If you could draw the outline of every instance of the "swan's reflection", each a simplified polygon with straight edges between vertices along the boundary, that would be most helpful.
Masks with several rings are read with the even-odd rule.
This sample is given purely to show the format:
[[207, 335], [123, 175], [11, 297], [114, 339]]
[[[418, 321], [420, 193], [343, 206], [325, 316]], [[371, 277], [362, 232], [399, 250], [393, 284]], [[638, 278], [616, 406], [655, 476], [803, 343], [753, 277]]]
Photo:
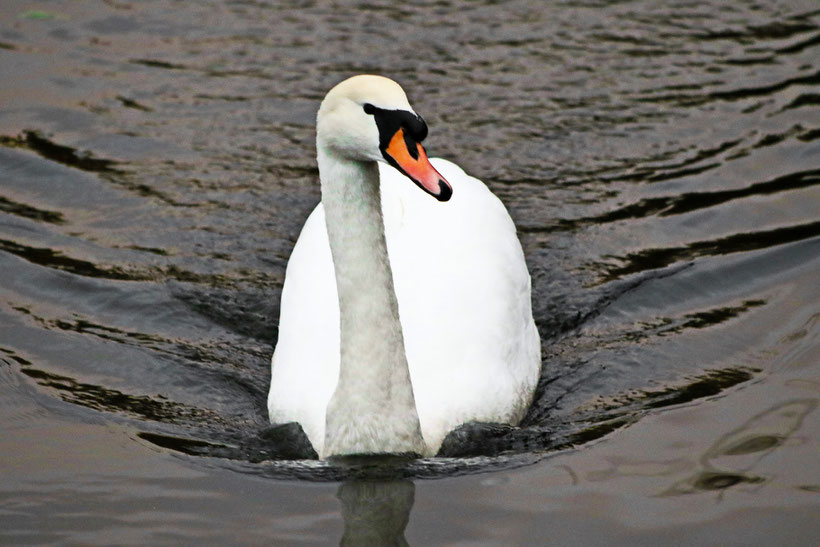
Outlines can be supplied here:
[[340, 544], [346, 546], [403, 546], [407, 545], [404, 533], [414, 501], [415, 487], [411, 480], [394, 480], [390, 481], [352, 481], [341, 484], [336, 495], [341, 503], [341, 510], [344, 521], [344, 531]]

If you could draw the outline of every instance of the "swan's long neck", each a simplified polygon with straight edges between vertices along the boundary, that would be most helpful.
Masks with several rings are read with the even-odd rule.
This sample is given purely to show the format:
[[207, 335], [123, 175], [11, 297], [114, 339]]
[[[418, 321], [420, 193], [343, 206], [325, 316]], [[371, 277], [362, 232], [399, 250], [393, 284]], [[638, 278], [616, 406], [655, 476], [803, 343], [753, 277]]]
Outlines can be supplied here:
[[378, 165], [374, 162], [361, 162], [339, 157], [319, 144], [318, 157], [323, 203], [337, 286], [340, 314], [340, 372], [337, 387], [327, 407], [325, 441], [321, 456], [374, 453], [424, 453], [425, 449], [412, 389], [391, 269], [386, 246], [380, 200]]

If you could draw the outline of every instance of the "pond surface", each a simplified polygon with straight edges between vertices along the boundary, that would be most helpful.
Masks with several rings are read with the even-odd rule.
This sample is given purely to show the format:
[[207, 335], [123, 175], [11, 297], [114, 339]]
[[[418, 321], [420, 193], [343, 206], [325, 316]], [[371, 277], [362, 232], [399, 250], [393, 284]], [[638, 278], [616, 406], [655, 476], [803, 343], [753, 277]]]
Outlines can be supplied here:
[[[292, 543], [529, 544], [618, 543], [805, 544], [820, 532], [820, 420], [820, 92], [820, 9], [815, 1], [685, 2], [671, 8], [664, 2], [373, 2], [336, 5], [306, 1], [8, 2], [0, 14], [0, 502], [0, 538], [5, 543]], [[428, 153], [450, 159], [486, 182], [507, 206], [516, 223], [533, 279], [533, 307], [543, 343], [543, 370], [536, 400], [521, 428], [458, 458], [334, 463], [291, 459], [268, 431], [265, 404], [285, 265], [300, 229], [319, 197], [314, 141], [315, 112], [326, 91], [340, 80], [365, 71], [399, 80], [430, 127]]]

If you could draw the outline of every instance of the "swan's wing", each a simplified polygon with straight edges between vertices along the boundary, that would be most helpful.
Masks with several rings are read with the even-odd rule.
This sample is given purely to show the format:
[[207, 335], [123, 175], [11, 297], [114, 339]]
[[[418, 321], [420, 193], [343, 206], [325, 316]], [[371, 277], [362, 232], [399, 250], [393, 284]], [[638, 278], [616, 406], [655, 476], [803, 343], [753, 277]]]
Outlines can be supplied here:
[[438, 202], [417, 189], [398, 173], [386, 166], [381, 169], [385, 229], [416, 403], [426, 442], [437, 446], [449, 430], [467, 421], [518, 422], [529, 405], [540, 367], [540, 340], [532, 318], [529, 274], [513, 222], [501, 201], [481, 182], [446, 160], [433, 159], [432, 164], [453, 186], [453, 197], [447, 202]]
[[289, 260], [281, 300], [278, 341], [272, 360], [272, 374], [268, 402], [269, 415], [272, 423], [299, 422], [316, 450], [320, 453], [324, 440], [326, 405], [332, 394], [338, 379], [340, 357], [339, 313], [336, 286], [323, 209], [321, 202], [307, 219]]

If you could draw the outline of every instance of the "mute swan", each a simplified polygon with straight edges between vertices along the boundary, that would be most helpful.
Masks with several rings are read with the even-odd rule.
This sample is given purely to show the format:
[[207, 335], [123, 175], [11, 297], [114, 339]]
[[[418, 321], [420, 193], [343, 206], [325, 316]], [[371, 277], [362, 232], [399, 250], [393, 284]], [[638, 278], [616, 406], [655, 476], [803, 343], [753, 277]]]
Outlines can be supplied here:
[[278, 341], [273, 355], [268, 407], [271, 423], [298, 422], [320, 457], [374, 453], [411, 453], [434, 456], [449, 431], [469, 421], [518, 424], [531, 402], [540, 367], [540, 341], [531, 313], [530, 278], [513, 222], [499, 199], [480, 181], [464, 173], [458, 166], [443, 159], [428, 159], [420, 143], [428, 133], [424, 120], [413, 111], [401, 86], [382, 76], [358, 75], [337, 84], [324, 98], [317, 115], [317, 153], [323, 199], [307, 220], [290, 257], [282, 294]]

